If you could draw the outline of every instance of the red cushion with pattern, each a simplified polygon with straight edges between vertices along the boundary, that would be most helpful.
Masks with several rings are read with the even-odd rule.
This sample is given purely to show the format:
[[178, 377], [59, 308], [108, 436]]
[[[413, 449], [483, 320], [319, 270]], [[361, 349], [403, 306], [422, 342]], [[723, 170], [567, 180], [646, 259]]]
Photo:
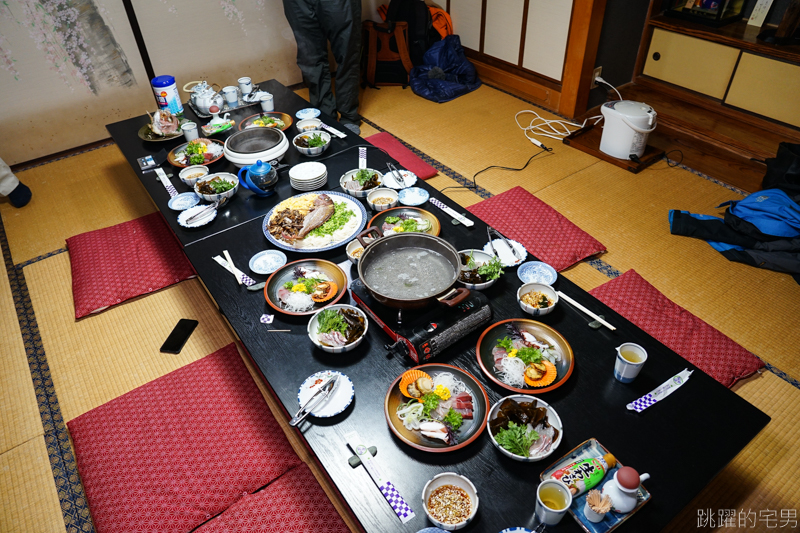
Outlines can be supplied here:
[[77, 235], [66, 240], [71, 262], [73, 293], [76, 319], [100, 311], [108, 307], [138, 296], [158, 290], [196, 275], [181, 247], [160, 213], [156, 212], [134, 220], [106, 228]]
[[533, 255], [540, 260], [549, 264], [557, 271], [563, 270], [585, 258], [606, 250], [605, 246], [548, 205], [521, 187], [516, 187], [503, 193], [468, 207], [469, 211], [510, 239], [518, 241]]
[[365, 138], [369, 143], [384, 150], [404, 168], [415, 174], [419, 179], [428, 179], [438, 174], [438, 171], [432, 166], [424, 161], [420, 156], [425, 156], [422, 153], [416, 154], [406, 147], [403, 143], [387, 132], [381, 132]]
[[591, 294], [659, 341], [725, 386], [730, 387], [738, 380], [751, 375], [766, 365], [759, 358], [707, 323], [673, 302], [633, 270], [630, 270], [590, 291]]
[[161, 377], [78, 417], [67, 423], [74, 445], [78, 468], [97, 533], [156, 532], [187, 532], [226, 509], [245, 494], [257, 490], [301, 463], [269, 409], [235, 347], [233, 343], [204, 358]]
[[349, 529], [341, 518], [307, 465], [302, 464], [283, 475], [261, 491], [245, 496], [219, 516], [197, 529], [195, 533], [236, 533], [249, 532], [272, 533], [308, 532], [321, 533], [349, 533]]

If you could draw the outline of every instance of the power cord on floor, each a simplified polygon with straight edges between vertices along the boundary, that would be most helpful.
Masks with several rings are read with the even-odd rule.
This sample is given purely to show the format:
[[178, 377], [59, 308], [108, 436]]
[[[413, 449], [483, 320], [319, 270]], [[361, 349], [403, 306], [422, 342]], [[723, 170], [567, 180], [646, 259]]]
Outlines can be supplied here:
[[[551, 151], [539, 141], [530, 135], [536, 135], [550, 138], [560, 140], [577, 130], [585, 127], [588, 121], [595, 119], [594, 126], [602, 120], [602, 116], [596, 116], [588, 118], [581, 124], [571, 122], [559, 119], [545, 119], [535, 111], [531, 110], [523, 110], [515, 114], [515, 121], [522, 130], [529, 141], [540, 148]], [[526, 127], [519, 123], [519, 117], [524, 114], [532, 114], [534, 117]], [[570, 128], [576, 128], [572, 131]]]
[[[664, 156], [667, 161], [667, 165], [670, 167], [677, 167], [681, 164], [684, 157], [683, 152], [677, 149], [674, 149], [664, 154]], [[674, 152], [678, 152], [676, 153], [680, 154], [680, 158], [676, 163], [672, 164], [670, 162], [669, 154], [670, 154]]]
[[465, 189], [474, 191], [478, 188], [476, 179], [478, 175], [489, 170], [494, 169], [513, 171], [522, 171], [530, 164], [533, 159], [542, 154], [551, 152], [553, 150], [543, 149], [531, 156], [523, 167], [519, 168], [515, 168], [499, 166], [495, 166], [495, 165], [487, 167], [477, 172], [472, 178], [473, 182], [472, 185], [462, 186], [453, 186], [444, 188], [439, 192], [443, 192], [449, 189]]
[[616, 87], [611, 84], [598, 75], [595, 79], [596, 84], [597, 83], [601, 83], [608, 86], [609, 87], [615, 91], [618, 96], [620, 101], [624, 100], [623, 99], [620, 93], [616, 88]]

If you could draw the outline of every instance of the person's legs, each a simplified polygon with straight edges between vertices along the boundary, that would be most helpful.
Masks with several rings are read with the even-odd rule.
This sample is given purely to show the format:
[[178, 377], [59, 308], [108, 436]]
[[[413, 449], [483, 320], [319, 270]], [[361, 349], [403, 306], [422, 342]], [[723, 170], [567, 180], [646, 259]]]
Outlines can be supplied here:
[[10, 202], [16, 207], [22, 207], [30, 201], [32, 195], [30, 189], [19, 181], [13, 173], [8, 165], [0, 158], [0, 195], [8, 197]]
[[337, 110], [341, 115], [341, 123], [357, 125], [360, 121], [358, 113], [359, 82], [361, 51], [361, 0], [320, 0], [320, 21], [326, 37], [331, 43], [331, 48], [337, 64], [335, 104]]
[[304, 81], [309, 89], [309, 97], [311, 105], [336, 118], [336, 108], [331, 83], [331, 78], [328, 61], [327, 41], [321, 25], [321, 19], [323, 15], [318, 8], [320, 0], [283, 0], [285, 15], [291, 27], [297, 43], [297, 63], [303, 75]]

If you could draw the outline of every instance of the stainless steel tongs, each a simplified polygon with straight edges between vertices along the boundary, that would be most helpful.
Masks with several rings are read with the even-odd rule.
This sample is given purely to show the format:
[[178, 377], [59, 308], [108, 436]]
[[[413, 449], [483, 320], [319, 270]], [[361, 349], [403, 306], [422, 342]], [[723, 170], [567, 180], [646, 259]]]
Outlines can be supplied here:
[[391, 162], [387, 162], [387, 167], [392, 173], [392, 175], [397, 183], [402, 187], [406, 187], [406, 183], [405, 183], [404, 179], [397, 169]]
[[487, 226], [487, 234], [491, 248], [496, 256], [499, 257], [499, 255], [496, 250], [493, 244], [493, 240], [492, 236], [493, 234], [498, 238], [502, 239], [508, 247], [512, 252], [515, 258], [522, 260], [523, 258], [517, 250], [507, 238], [497, 230], [491, 227], [492, 226]]

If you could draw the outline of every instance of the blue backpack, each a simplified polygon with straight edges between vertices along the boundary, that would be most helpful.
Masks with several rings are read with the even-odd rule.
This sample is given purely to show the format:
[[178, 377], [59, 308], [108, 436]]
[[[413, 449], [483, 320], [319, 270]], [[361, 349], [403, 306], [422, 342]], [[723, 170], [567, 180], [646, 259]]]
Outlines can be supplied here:
[[800, 236], [800, 206], [780, 189], [766, 189], [752, 194], [740, 201], [727, 201], [716, 207], [729, 206], [725, 222], [729, 222], [728, 213], [754, 226], [763, 234], [776, 237], [793, 238]]

